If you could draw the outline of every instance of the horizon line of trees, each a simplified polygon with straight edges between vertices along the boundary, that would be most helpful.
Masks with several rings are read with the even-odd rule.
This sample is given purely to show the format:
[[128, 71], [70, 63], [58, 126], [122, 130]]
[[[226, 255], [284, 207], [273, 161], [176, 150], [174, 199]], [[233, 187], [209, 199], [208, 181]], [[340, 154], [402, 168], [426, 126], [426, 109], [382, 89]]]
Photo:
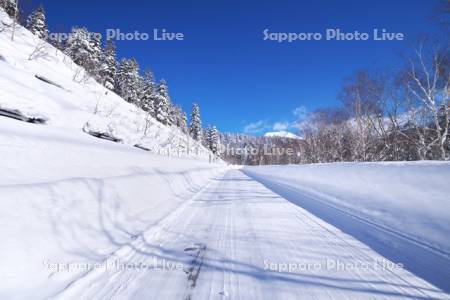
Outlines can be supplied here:
[[[277, 137], [256, 137], [239, 134], [221, 134], [224, 152], [222, 157], [233, 163], [254, 165], [275, 164], [297, 164], [343, 162], [366, 162], [387, 161], [450, 160], [450, 45], [446, 39], [437, 41], [425, 38], [405, 58], [404, 64], [397, 70], [383, 73], [367, 70], [359, 70], [349, 77], [345, 79], [339, 93], [340, 105], [315, 110], [297, 122], [296, 126], [302, 139], [296, 139]], [[292, 156], [284, 152], [278, 155], [267, 154], [264, 149], [291, 149]]]
[[[421, 39], [417, 47], [411, 49], [404, 57], [404, 62], [398, 70], [381, 72], [368, 70], [359, 70], [349, 77], [345, 79], [339, 93], [340, 105], [315, 110], [297, 122], [296, 126], [302, 139], [298, 140], [286, 138], [253, 137], [240, 134], [221, 134], [221, 140], [226, 151], [222, 154], [225, 159], [234, 163], [255, 165], [264, 164], [296, 164], [342, 162], [408, 161], [427, 160], [450, 160], [450, 44], [447, 37], [436, 40], [427, 37]], [[272, 148], [291, 149], [294, 154], [289, 156], [286, 152], [278, 155], [268, 154], [263, 150]], [[244, 151], [233, 151], [237, 149]]]

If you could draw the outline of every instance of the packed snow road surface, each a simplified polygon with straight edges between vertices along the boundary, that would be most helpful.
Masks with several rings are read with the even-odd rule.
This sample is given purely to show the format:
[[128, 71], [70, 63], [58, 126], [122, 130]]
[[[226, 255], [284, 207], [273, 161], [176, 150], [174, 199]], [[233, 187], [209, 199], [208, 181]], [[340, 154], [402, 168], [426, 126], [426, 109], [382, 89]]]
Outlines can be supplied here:
[[317, 298], [354, 299], [385, 298], [444, 299], [449, 296], [432, 285], [383, 257], [364, 244], [268, 189], [239, 170], [235, 169], [212, 180], [210, 184], [151, 228], [136, 237], [134, 241], [122, 247], [105, 260], [105, 267], [94, 269], [71, 283], [53, 298], [59, 299], [292, 299]]

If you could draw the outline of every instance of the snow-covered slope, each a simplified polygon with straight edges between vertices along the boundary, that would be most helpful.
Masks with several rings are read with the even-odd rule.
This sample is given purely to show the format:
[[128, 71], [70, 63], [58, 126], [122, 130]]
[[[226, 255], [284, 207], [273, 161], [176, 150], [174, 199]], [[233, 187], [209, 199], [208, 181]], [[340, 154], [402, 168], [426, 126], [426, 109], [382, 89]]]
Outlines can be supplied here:
[[446, 237], [450, 236], [450, 184], [448, 184], [450, 176], [450, 162], [406, 162], [404, 163], [346, 163], [318, 164], [295, 166], [246, 167], [246, 172], [255, 176], [260, 176], [274, 182], [278, 182], [300, 191], [322, 196], [331, 204], [356, 214], [377, 223], [383, 224], [400, 232], [407, 228], [408, 234], [419, 240], [426, 241], [450, 253], [450, 240]]
[[17, 110], [29, 117], [36, 117], [45, 119], [48, 126], [81, 131], [81, 130], [107, 133], [131, 146], [140, 145], [156, 153], [167, 155], [208, 159], [210, 154], [203, 146], [184, 135], [176, 128], [169, 128], [161, 124], [133, 105], [128, 103], [115, 94], [86, 76], [85, 71], [73, 63], [71, 59], [50, 45], [39, 39], [21, 26], [17, 26], [14, 41], [11, 41], [12, 20], [0, 9], [0, 109]]
[[297, 139], [301, 139], [301, 137], [297, 135], [290, 132], [284, 131], [278, 131], [274, 132], [268, 132], [263, 135], [266, 137], [279, 137], [288, 138]]

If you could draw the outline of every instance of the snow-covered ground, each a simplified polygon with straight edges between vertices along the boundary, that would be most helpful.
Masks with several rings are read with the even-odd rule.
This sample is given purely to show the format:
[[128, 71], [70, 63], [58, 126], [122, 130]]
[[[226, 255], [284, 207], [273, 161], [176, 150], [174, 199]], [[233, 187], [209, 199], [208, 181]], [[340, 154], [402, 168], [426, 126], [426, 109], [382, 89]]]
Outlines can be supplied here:
[[[193, 196], [174, 193], [167, 195], [155, 194], [155, 190], [168, 190], [161, 177], [142, 174], [114, 178], [68, 179], [44, 184], [10, 185], [1, 188], [2, 196], [7, 195], [6, 213], [2, 211], [3, 231], [2, 236], [2, 265], [10, 268], [2, 270], [2, 284], [1, 299], [41, 299], [47, 297], [58, 299], [323, 299], [360, 299], [377, 298], [448, 299], [449, 295], [391, 260], [381, 255], [365, 244], [286, 199], [236, 169], [229, 169], [225, 175], [219, 172], [209, 184]], [[183, 179], [181, 186], [189, 186], [188, 181]], [[134, 214], [125, 214], [134, 208]], [[177, 175], [172, 174], [171, 183]], [[160, 188], [155, 189], [155, 180]]]
[[245, 167], [244, 172], [252, 178], [259, 181], [297, 205], [302, 207], [345, 232], [352, 235], [390, 259], [403, 263], [406, 268], [449, 291], [450, 287], [450, 207], [450, 162], [396, 162], [394, 163], [343, 163], [291, 166]]
[[[448, 260], [444, 254], [446, 240], [432, 243], [429, 238], [445, 234], [445, 228], [423, 226], [424, 232], [409, 225], [393, 229], [394, 223], [382, 217], [374, 225], [371, 211], [381, 210], [396, 214], [392, 207], [393, 198], [384, 200], [394, 179], [404, 190], [402, 202], [416, 205], [417, 223], [427, 224], [445, 222], [447, 186], [443, 183], [431, 186], [425, 180], [437, 180], [434, 176], [446, 176], [450, 165], [443, 163], [365, 164], [335, 164], [309, 166], [246, 167], [243, 171], [205, 162], [154, 155], [136, 148], [94, 138], [79, 131], [26, 123], [6, 118], [0, 118], [0, 152], [2, 159], [0, 178], [0, 217], [2, 242], [0, 246], [0, 299], [229, 299], [287, 299], [314, 298], [318, 299], [383, 298], [449, 299], [444, 282], [448, 277]], [[423, 252], [416, 252], [419, 267], [423, 268], [423, 260], [440, 258], [439, 264], [425, 266], [437, 276], [430, 278], [414, 269], [397, 265], [408, 252], [398, 247], [397, 238], [411, 239], [413, 234]], [[361, 219], [356, 227], [373, 241], [381, 238], [389, 252], [383, 251], [342, 225], [352, 226]], [[329, 210], [327, 216], [311, 209], [311, 202], [333, 204], [343, 211]], [[357, 201], [365, 189], [374, 183], [379, 191], [378, 195], [370, 192], [372, 202]], [[420, 195], [439, 204], [440, 211], [419, 201]], [[323, 180], [318, 193], [314, 194], [314, 180]], [[426, 196], [417, 190], [434, 188], [432, 196]], [[330, 195], [341, 196], [342, 206], [336, 199], [331, 203]], [[406, 210], [409, 206], [403, 203], [405, 213], [398, 216], [415, 213]], [[340, 218], [343, 223], [334, 223], [330, 217]], [[347, 178], [348, 182], [337, 184], [338, 178]], [[340, 186], [346, 193], [339, 194]]]
[[138, 238], [145, 230], [159, 228], [162, 220], [176, 213], [185, 203], [208, 183], [210, 179], [225, 168], [223, 164], [215, 164], [194, 160], [171, 158], [151, 154], [136, 148], [97, 139], [77, 130], [69, 130], [27, 123], [0, 117], [0, 153], [1, 161], [0, 184], [0, 228], [0, 299], [43, 299], [63, 289], [73, 280], [84, 274], [84, 269], [58, 272], [52, 267], [58, 263], [99, 263]]
[[60, 293], [56, 298], [83, 299], [304, 299], [328, 299], [409, 298], [422, 299], [447, 297], [436, 288], [405, 270], [397, 267], [362, 243], [284, 199], [237, 170], [230, 170], [223, 176], [216, 178], [211, 185], [180, 210], [176, 217], [166, 221], [163, 227], [148, 231], [130, 246], [113, 256], [110, 261], [126, 261], [135, 266], [152, 266], [157, 261], [159, 269], [118, 271], [113, 268], [107, 271], [100, 269], [79, 280]]

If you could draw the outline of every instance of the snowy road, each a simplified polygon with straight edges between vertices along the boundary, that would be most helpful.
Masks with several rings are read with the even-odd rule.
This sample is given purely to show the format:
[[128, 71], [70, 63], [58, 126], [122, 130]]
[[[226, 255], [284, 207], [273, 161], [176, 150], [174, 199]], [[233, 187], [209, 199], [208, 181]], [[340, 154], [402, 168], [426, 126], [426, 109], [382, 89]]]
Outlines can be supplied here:
[[[25, 120], [37, 118], [46, 120], [46, 125], [38, 125], [0, 116], [0, 300], [57, 299], [146, 299], [360, 299], [377, 298], [450, 299], [450, 295], [439, 290], [450, 291], [450, 209], [449, 162], [343, 163], [281, 166], [247, 167], [243, 171], [227, 168], [223, 162], [209, 163], [211, 152], [173, 126], [165, 126], [92, 79], [63, 53], [48, 45], [44, 48], [40, 39], [20, 26], [14, 26], [15, 38], [13, 42], [9, 33], [13, 21], [0, 10], [0, 108], [9, 114], [18, 110]], [[107, 133], [123, 142], [118, 143], [96, 138], [85, 133]], [[388, 260], [406, 262], [403, 270]], [[34, 57], [38, 49], [46, 51]]]
[[[289, 299], [312, 298], [360, 299], [377, 298], [412, 298], [416, 299], [445, 298], [449, 297], [435, 287], [405, 270], [394, 265], [362, 243], [312, 215], [305, 210], [289, 202], [237, 170], [230, 170], [222, 177], [215, 178], [205, 189], [136, 239], [113, 254], [104, 264], [109, 267], [99, 268], [76, 280], [54, 298], [65, 299]], [[292, 271], [286, 270], [288, 263]]]

